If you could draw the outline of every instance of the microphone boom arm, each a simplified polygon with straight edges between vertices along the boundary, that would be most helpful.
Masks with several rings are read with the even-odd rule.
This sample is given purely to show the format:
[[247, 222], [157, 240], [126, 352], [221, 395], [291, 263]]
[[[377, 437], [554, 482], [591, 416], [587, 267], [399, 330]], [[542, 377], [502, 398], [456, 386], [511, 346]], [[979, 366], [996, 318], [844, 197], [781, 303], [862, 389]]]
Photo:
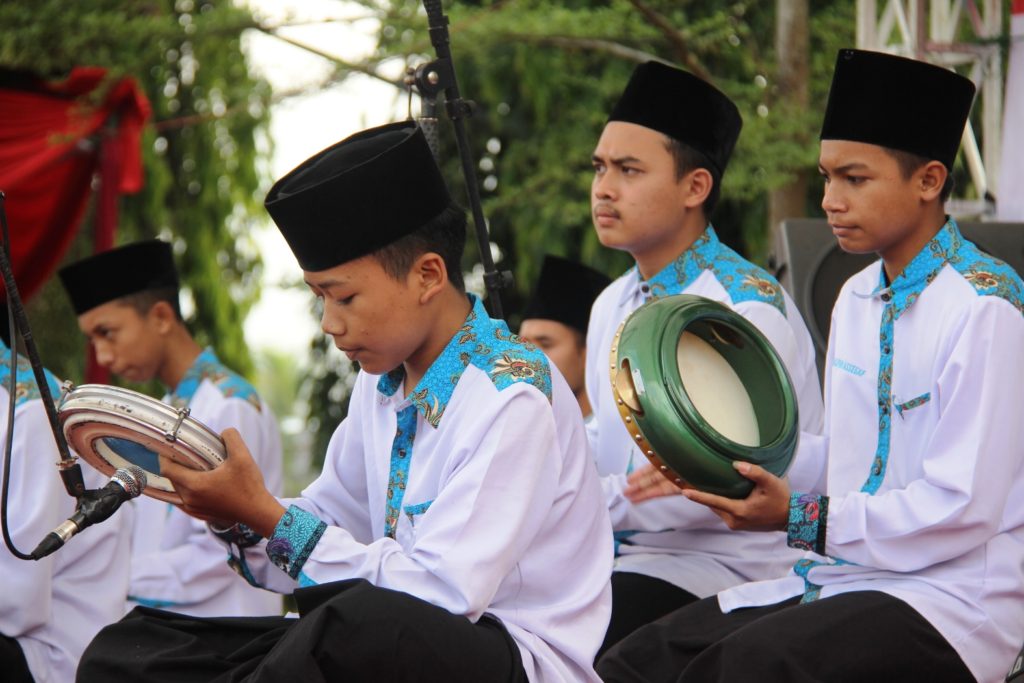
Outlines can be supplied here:
[[444, 15], [440, 0], [423, 0], [428, 17], [429, 35], [438, 59], [416, 68], [413, 82], [425, 101], [434, 99], [443, 89], [445, 96], [446, 111], [453, 124], [477, 240], [484, 271], [483, 277], [493, 315], [497, 318], [504, 318], [500, 297], [500, 290], [511, 284], [511, 274], [507, 271], [497, 271], [491, 254], [486, 222], [483, 214], [475, 170], [464, 119], [473, 114], [473, 104], [460, 96], [449, 44], [448, 18]]
[[[67, 492], [74, 497], [80, 496], [86, 490], [76, 456], [72, 456], [59, 424], [57, 411], [27, 317], [20, 297], [10, 261], [10, 243], [5, 204], [5, 194], [0, 190], [0, 227], [3, 237], [3, 244], [0, 250], [0, 270], [8, 299], [9, 315], [15, 324], [14, 326], [24, 342], [40, 395], [57, 447], [61, 459], [57, 464]], [[11, 340], [12, 366], [15, 362], [17, 338], [12, 329]], [[11, 369], [12, 378], [16, 369]], [[8, 427], [13, 431], [13, 423]]]

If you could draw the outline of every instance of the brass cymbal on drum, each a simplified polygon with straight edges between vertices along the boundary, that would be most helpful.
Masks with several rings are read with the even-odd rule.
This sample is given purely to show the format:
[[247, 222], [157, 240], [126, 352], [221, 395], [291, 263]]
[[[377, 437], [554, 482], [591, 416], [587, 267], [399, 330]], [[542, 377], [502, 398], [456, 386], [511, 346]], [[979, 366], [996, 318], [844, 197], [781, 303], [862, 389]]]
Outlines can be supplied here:
[[191, 469], [212, 470], [226, 460], [226, 451], [219, 436], [197, 420], [188, 416], [188, 408], [178, 410], [151, 397], [126, 389], [104, 385], [86, 384], [67, 388], [60, 402], [58, 414], [66, 440], [85, 461], [109, 477], [117, 468], [135, 465], [146, 471], [147, 483], [143, 493], [157, 499], [177, 504], [182, 502], [171, 481], [160, 475], [159, 457], [164, 456]]
[[685, 294], [652, 300], [633, 312], [621, 325], [612, 343], [610, 377], [617, 408], [635, 444], [662, 474], [681, 487], [690, 487], [735, 499], [747, 496], [753, 484], [733, 469], [734, 460], [755, 463], [779, 477], [785, 473], [795, 452], [799, 434], [797, 402], [790, 378], [775, 348], [749, 321], [722, 304], [703, 297]]

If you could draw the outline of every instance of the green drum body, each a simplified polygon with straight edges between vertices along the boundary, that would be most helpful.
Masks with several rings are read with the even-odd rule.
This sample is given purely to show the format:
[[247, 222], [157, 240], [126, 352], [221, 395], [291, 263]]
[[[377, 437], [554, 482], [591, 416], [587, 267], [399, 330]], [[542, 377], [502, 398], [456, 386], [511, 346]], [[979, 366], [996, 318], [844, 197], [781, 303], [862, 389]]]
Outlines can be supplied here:
[[733, 461], [751, 462], [780, 477], [786, 472], [795, 451], [799, 433], [797, 402], [790, 378], [774, 347], [750, 322], [722, 304], [703, 297], [685, 294], [652, 300], [632, 313], [621, 326], [611, 348], [611, 381], [618, 408], [631, 437], [656, 468], [677, 485], [733, 498], [747, 497], [754, 484], [734, 471]]

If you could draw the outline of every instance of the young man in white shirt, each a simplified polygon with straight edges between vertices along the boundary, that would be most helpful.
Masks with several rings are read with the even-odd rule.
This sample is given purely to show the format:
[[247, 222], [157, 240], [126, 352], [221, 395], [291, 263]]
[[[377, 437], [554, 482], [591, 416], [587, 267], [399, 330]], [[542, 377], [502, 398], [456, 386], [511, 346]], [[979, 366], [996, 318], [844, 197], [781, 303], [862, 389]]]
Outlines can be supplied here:
[[[179, 280], [170, 243], [148, 239], [103, 252], [66, 266], [58, 272], [78, 317], [79, 327], [92, 344], [99, 364], [128, 381], [143, 383], [157, 378], [169, 391], [163, 400], [176, 408], [189, 407], [191, 416], [218, 433], [231, 426], [243, 433], [270, 488], [279, 493], [282, 485], [282, 450], [276, 417], [248, 381], [222, 364], [211, 349], [199, 347], [182, 320], [179, 305]], [[132, 570], [128, 609], [141, 604], [198, 616], [248, 616], [281, 614], [281, 597], [242, 583], [224, 562], [224, 546], [210, 535], [205, 526], [170, 504], [148, 497], [134, 499], [135, 521], [132, 544]]]
[[[72, 539], [55, 553], [36, 561], [18, 559], [4, 547], [0, 551], [0, 678], [7, 683], [62, 683], [73, 680], [81, 653], [98, 631], [122, 616], [129, 578], [130, 510], [124, 509]], [[76, 499], [67, 494], [54, 464], [60, 459], [34, 374], [28, 360], [21, 355], [16, 370], [16, 393], [10, 479], [3, 483], [3, 471], [0, 465], [0, 483], [8, 485], [7, 511], [11, 540], [25, 554], [75, 512]], [[10, 349], [0, 341], [0, 437], [13, 427], [7, 423]], [[98, 489], [107, 483], [103, 475], [87, 465], [81, 469], [86, 488]], [[50, 395], [60, 397], [59, 381], [46, 371]]]
[[[97, 637], [82, 663], [81, 681], [97, 680], [101, 675], [143, 678], [146, 671], [174, 671], [163, 680], [235, 680], [252, 671], [249, 681], [320, 680], [563, 682], [597, 681], [591, 664], [608, 620], [611, 534], [578, 407], [567, 384], [537, 348], [520, 341], [463, 289], [460, 266], [465, 240], [465, 215], [452, 202], [421, 130], [409, 122], [365, 130], [313, 156], [274, 185], [265, 205], [294, 252], [308, 285], [323, 304], [322, 327], [346, 355], [360, 364], [347, 415], [329, 445], [322, 474], [296, 499], [279, 501], [266, 490], [239, 436], [230, 430], [224, 434], [230, 455], [224, 466], [207, 473], [165, 467], [193, 515], [235, 526], [233, 543], [247, 547], [237, 559], [252, 582], [295, 593], [300, 619], [188, 620], [142, 608]], [[141, 639], [147, 644], [124, 657], [124, 644]]]
[[802, 431], [817, 435], [821, 430], [822, 404], [812, 342], [796, 306], [774, 278], [720, 242], [708, 219], [720, 194], [721, 180], [742, 126], [739, 111], [726, 95], [692, 74], [651, 61], [638, 66], [612, 112], [593, 153], [594, 176], [591, 199], [595, 229], [603, 245], [631, 253], [637, 265], [612, 283], [598, 298], [592, 311], [587, 340], [587, 392], [596, 417], [587, 427], [619, 542], [613, 579], [613, 613], [604, 649], [642, 625], [680, 606], [746, 580], [771, 577], [793, 562], [783, 535], [735, 534], [707, 510], [680, 497], [636, 505], [622, 495], [628, 473], [650, 467], [622, 422], [612, 391], [608, 360], [614, 335], [627, 316], [651, 299], [685, 293], [703, 296], [725, 304], [754, 324], [777, 349], [794, 384]]
[[[735, 502], [688, 490], [684, 495], [710, 506], [734, 528], [786, 530], [790, 546], [807, 552], [784, 578], [739, 586], [665, 617], [618, 644], [598, 665], [606, 681], [860, 681], [883, 680], [1002, 681], [1024, 634], [1024, 509], [1017, 503], [1024, 494], [1024, 430], [1019, 408], [1024, 404], [1024, 284], [1013, 270], [964, 239], [942, 205], [951, 188], [950, 174], [975, 89], [969, 80], [938, 66], [878, 53], [842, 49], [838, 57], [821, 136], [819, 167], [826, 182], [822, 208], [842, 249], [857, 253], [878, 253], [880, 260], [852, 277], [841, 290], [833, 312], [826, 366], [826, 448], [806, 455], [823, 459], [820, 480], [781, 480], [752, 465], [737, 468], [756, 483], [750, 498]], [[637, 481], [635, 497], [644, 498], [649, 481]]]

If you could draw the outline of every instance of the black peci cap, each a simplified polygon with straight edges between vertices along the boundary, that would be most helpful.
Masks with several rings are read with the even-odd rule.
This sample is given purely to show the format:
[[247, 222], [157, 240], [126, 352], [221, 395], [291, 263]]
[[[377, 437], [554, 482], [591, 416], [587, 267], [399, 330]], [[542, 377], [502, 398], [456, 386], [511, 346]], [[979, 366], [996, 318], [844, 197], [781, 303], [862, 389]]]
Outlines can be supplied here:
[[579, 263], [558, 256], [548, 255], [543, 262], [541, 273], [531, 297], [523, 314], [523, 319], [544, 319], [557, 321], [586, 334], [591, 310], [594, 301], [604, 288], [610, 284], [611, 279], [599, 272]]
[[57, 273], [69, 297], [76, 315], [80, 315], [100, 305], [132, 294], [157, 289], [179, 289], [179, 280], [173, 257], [171, 244], [157, 239], [133, 243], [97, 254], [64, 267]]
[[915, 154], [930, 160], [937, 160], [952, 169], [976, 88], [970, 80], [948, 69], [924, 62], [882, 53], [843, 48], [838, 54], [820, 138], [824, 140], [844, 140], [867, 143]]
[[293, 252], [302, 269], [315, 272], [325, 270], [372, 253], [415, 231], [454, 206], [443, 179], [420, 129], [413, 122], [400, 122], [362, 131], [314, 155], [276, 182], [267, 195], [265, 206]]
[[640, 65], [635, 69], [621, 97], [608, 120], [633, 123], [660, 132], [681, 142], [704, 154], [716, 168], [719, 174], [723, 174], [742, 128], [742, 119], [736, 106], [727, 96], [710, 84], [694, 75], [658, 62], [651, 61]]

